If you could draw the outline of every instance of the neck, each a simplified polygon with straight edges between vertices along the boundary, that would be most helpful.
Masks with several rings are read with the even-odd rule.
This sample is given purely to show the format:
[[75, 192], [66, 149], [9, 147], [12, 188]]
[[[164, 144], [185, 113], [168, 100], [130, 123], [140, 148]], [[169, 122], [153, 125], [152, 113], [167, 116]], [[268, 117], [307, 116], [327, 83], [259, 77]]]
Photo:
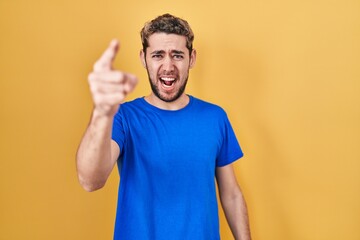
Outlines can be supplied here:
[[176, 100], [172, 102], [166, 102], [160, 99], [153, 93], [149, 94], [151, 95], [145, 97], [145, 100], [150, 104], [158, 108], [165, 110], [174, 110], [172, 111], [178, 110], [183, 108], [188, 104], [190, 100], [188, 95], [184, 94], [183, 94]]

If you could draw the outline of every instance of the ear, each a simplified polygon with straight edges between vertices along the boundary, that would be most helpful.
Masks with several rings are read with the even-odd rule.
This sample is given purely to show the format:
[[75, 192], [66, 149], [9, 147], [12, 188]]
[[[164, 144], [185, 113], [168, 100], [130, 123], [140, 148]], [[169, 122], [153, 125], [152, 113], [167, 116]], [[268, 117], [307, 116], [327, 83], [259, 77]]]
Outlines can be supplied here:
[[146, 63], [145, 54], [143, 50], [140, 50], [140, 59], [142, 64], [145, 69], [146, 67]]
[[193, 49], [190, 56], [190, 62], [189, 65], [191, 69], [195, 64], [196, 60], [196, 51], [197, 50]]

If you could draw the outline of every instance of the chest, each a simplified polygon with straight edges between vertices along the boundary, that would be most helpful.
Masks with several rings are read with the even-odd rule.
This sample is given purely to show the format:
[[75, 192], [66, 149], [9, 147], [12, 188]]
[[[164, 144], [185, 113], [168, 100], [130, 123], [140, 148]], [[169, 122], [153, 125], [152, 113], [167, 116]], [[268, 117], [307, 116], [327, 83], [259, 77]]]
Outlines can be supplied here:
[[176, 116], [164, 118], [165, 117], [151, 116], [140, 116], [129, 124], [126, 151], [129, 151], [138, 162], [134, 164], [145, 166], [148, 169], [156, 169], [157, 172], [173, 172], [174, 169], [187, 172], [192, 171], [196, 172], [203, 171], [213, 171], [215, 166], [216, 159], [223, 140], [221, 131], [216, 121], [200, 116], [193, 116], [178, 118]]

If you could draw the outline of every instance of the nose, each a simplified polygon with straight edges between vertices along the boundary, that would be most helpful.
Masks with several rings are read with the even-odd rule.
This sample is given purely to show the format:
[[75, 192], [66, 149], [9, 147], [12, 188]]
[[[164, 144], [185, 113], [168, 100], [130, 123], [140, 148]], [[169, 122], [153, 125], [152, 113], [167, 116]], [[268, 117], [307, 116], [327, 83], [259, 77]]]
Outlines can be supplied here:
[[166, 72], [173, 72], [174, 70], [174, 64], [172, 59], [170, 58], [172, 57], [168, 57], [164, 58], [164, 60], [162, 66], [162, 70]]

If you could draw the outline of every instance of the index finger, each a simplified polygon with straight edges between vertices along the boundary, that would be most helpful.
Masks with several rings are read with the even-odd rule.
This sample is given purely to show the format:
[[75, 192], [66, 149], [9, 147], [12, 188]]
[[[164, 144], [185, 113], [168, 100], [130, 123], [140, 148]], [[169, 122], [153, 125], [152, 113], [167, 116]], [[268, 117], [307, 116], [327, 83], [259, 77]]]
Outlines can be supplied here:
[[111, 70], [113, 61], [114, 60], [117, 53], [119, 47], [119, 43], [118, 40], [114, 39], [110, 42], [110, 43], [107, 49], [103, 52], [102, 56], [98, 59], [93, 68], [94, 72], [98, 72], [102, 71]]

